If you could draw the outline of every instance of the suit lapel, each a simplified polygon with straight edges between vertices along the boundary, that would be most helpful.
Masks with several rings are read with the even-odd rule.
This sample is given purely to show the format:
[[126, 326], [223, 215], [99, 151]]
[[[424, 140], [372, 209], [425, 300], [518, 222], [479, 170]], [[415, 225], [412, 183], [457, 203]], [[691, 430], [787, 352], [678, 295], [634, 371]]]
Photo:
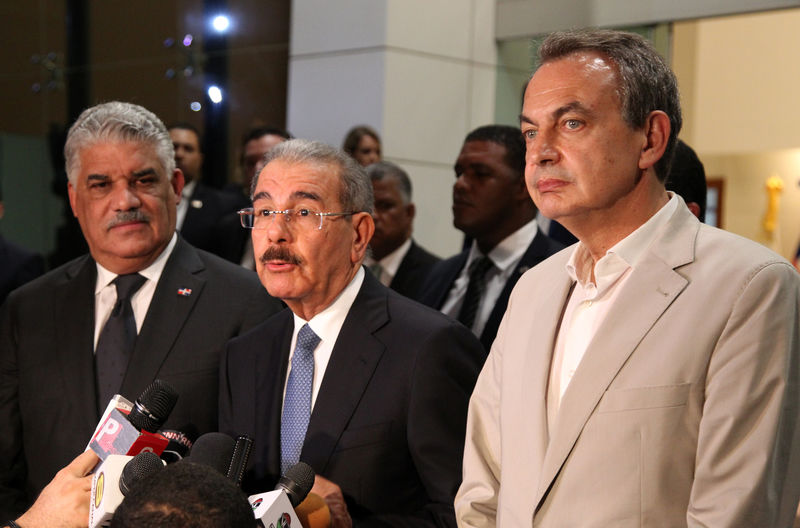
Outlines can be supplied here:
[[563, 397], [556, 421], [550, 431], [550, 441], [542, 467], [536, 499], [537, 509], [557, 475], [598, 403], [626, 361], [652, 327], [689, 282], [672, 268], [693, 260], [692, 250], [698, 224], [687, 225], [681, 207], [666, 227], [663, 238], [654, 242], [631, 273], [611, 310], [596, 332]]
[[467, 249], [450, 261], [446, 261], [442, 264], [444, 273], [441, 278], [437, 283], [439, 287], [436, 292], [436, 296], [431, 306], [438, 310], [441, 309], [455, 281], [458, 277], [466, 263], [469, 253]]
[[87, 256], [75, 262], [67, 268], [65, 281], [55, 287], [54, 297], [55, 301], [53, 320], [59, 323], [55, 325], [57, 346], [55, 351], [65, 379], [69, 380], [70, 390], [64, 393], [62, 397], [72, 399], [71, 406], [80, 410], [79, 414], [87, 418], [88, 429], [92, 429], [98, 418], [95, 392], [96, 382], [94, 372], [94, 323], [95, 301], [94, 292], [97, 278], [97, 269], [94, 260]]
[[288, 366], [289, 351], [293, 332], [293, 319], [291, 311], [286, 309], [277, 316], [270, 328], [278, 329], [278, 333], [274, 336], [275, 344], [269, 343], [270, 335], [264, 343], [265, 350], [254, 351], [253, 366], [253, 377], [255, 388], [250, 394], [268, 396], [258, 398], [254, 403], [254, 421], [256, 438], [266, 439], [263, 443], [267, 446], [266, 459], [268, 471], [277, 478], [280, 476], [280, 433], [284, 390]]
[[138, 397], [139, 393], [155, 378], [162, 364], [172, 348], [173, 344], [182, 330], [187, 318], [201, 295], [206, 279], [200, 275], [204, 265], [192, 247], [180, 237], [164, 268], [158, 283], [131, 357], [122, 386], [122, 394], [130, 399]]
[[505, 312], [512, 291], [522, 274], [541, 262], [556, 252], [562, 246], [557, 246], [537, 228], [535, 236], [506, 282], [505, 286], [496, 301], [493, 309], [486, 323], [480, 339], [486, 350], [490, 350], [493, 341]]
[[386, 303], [387, 291], [367, 271], [361, 288], [345, 320], [335, 344], [312, 413], [301, 458], [308, 463], [319, 473], [324, 473], [333, 451], [357, 406], [386, 347], [373, 336], [374, 332], [388, 322], [389, 318]]

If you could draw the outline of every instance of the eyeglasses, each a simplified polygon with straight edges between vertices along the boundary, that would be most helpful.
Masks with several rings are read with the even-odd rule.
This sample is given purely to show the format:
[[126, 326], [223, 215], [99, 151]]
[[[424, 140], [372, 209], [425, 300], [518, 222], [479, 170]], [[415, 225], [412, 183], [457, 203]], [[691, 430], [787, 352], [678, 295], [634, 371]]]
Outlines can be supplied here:
[[274, 210], [246, 208], [238, 211], [237, 213], [240, 217], [241, 224], [244, 228], [251, 229], [267, 229], [278, 215], [284, 215], [284, 220], [289, 227], [294, 226], [299, 229], [306, 230], [322, 230], [323, 217], [349, 216], [357, 213], [355, 212], [320, 212], [308, 209], [296, 209]]

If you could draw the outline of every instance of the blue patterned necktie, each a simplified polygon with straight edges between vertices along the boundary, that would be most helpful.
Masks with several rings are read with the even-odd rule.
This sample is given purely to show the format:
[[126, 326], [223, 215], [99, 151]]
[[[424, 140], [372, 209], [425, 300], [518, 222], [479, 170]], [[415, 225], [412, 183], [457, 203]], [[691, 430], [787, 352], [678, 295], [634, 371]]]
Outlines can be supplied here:
[[314, 367], [314, 350], [321, 340], [306, 323], [300, 330], [298, 334], [285, 395], [281, 425], [281, 475], [285, 474], [287, 469], [296, 464], [299, 460], [309, 422], [311, 411], [311, 402]]

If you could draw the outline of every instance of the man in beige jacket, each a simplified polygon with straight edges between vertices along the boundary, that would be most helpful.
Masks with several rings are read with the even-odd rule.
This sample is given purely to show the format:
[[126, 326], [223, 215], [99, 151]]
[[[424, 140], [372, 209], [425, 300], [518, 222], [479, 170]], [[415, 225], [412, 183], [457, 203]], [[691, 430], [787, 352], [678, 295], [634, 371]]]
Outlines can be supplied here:
[[625, 33], [595, 30], [553, 34], [541, 46], [541, 64], [526, 89], [520, 125], [527, 144], [526, 181], [534, 201], [545, 216], [558, 220], [581, 241], [527, 272], [517, 285], [470, 403], [464, 464], [464, 480], [455, 500], [460, 526], [619, 527], [763, 527], [790, 526], [798, 500], [798, 354], [800, 350], [800, 277], [787, 261], [758, 244], [699, 223], [679, 197], [665, 190], [664, 183], [681, 122], [677, 83], [666, 63], [643, 38]]

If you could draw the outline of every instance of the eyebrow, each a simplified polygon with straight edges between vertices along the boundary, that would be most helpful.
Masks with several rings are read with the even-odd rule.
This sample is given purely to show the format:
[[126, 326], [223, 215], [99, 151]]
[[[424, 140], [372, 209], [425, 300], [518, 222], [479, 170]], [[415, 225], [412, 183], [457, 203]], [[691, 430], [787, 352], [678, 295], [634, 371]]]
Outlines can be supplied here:
[[[320, 197], [316, 194], [311, 192], [305, 191], [296, 191], [291, 194], [291, 198], [296, 199], [308, 199], [316, 201], [321, 202]], [[269, 192], [265, 191], [261, 191], [253, 196], [253, 202], [262, 199], [270, 199], [272, 198]]]
[[[573, 101], [556, 109], [551, 115], [557, 119], [569, 112], [576, 112], [587, 115], [590, 115], [594, 113], [587, 107], [578, 101]], [[531, 119], [520, 113], [519, 118], [520, 123], [527, 123], [533, 125], [537, 124]]]
[[152, 168], [148, 168], [140, 171], [137, 171], [133, 173], [133, 177], [137, 178], [149, 175], [157, 175], [156, 170]]

